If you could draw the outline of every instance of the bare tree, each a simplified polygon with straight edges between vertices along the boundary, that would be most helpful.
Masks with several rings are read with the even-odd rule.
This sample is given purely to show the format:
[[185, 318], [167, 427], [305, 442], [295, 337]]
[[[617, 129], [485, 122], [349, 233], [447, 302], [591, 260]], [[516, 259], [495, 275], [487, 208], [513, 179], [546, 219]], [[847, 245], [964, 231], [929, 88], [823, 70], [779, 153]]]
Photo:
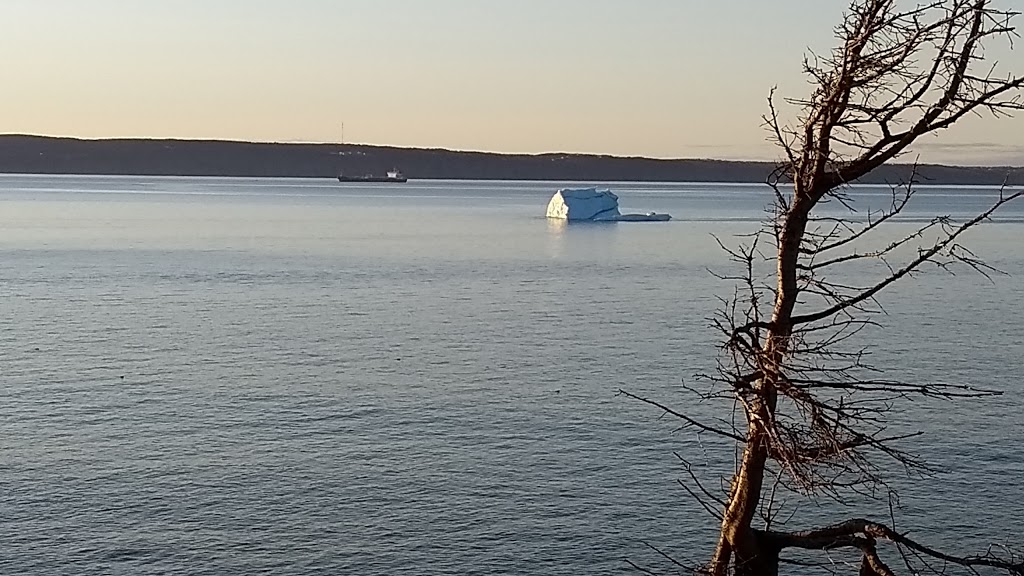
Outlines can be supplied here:
[[[918, 543], [895, 529], [890, 515], [886, 520], [851, 519], [818, 529], [789, 532], [777, 528], [775, 493], [781, 489], [842, 499], [848, 491], [883, 484], [881, 462], [886, 459], [912, 469], [924, 464], [901, 448], [908, 435], [887, 432], [887, 412], [897, 400], [919, 397], [968, 398], [998, 393], [945, 383], [906, 383], [885, 377], [868, 365], [854, 335], [874, 323], [878, 293], [931, 264], [947, 270], [964, 265], [987, 276], [993, 270], [960, 243], [962, 235], [1023, 193], [1004, 190], [988, 209], [963, 223], [941, 216], [904, 235], [883, 235], [915, 194], [916, 176], [894, 186], [890, 206], [865, 218], [852, 212], [849, 184], [907, 151], [920, 136], [947, 128], [969, 114], [986, 113], [999, 116], [1021, 109], [1020, 91], [1024, 78], [1001, 74], [985, 57], [986, 42], [1014, 40], [1013, 12], [997, 8], [988, 0], [935, 0], [907, 9], [894, 0], [854, 0], [836, 32], [839, 46], [828, 54], [807, 56], [803, 67], [814, 88], [809, 98], [787, 101], [800, 109], [795, 128], [783, 124], [772, 96], [764, 123], [785, 157], [768, 182], [774, 193], [774, 215], [740, 248], [726, 249], [743, 272], [731, 277], [740, 287], [713, 322], [725, 336], [722, 357], [703, 398], [726, 398], [739, 407], [740, 423], [702, 422], [653, 401], [622, 393], [662, 408], [703, 432], [735, 444], [739, 455], [734, 476], [721, 491], [706, 487], [690, 469], [690, 494], [721, 521], [720, 537], [709, 562], [695, 569], [713, 575], [768, 576], [777, 574], [783, 550], [851, 550], [860, 557], [862, 576], [894, 574], [876, 549], [881, 541], [893, 545], [909, 574], [960, 567], [973, 572], [984, 567], [1024, 576], [1024, 558], [1007, 550], [992, 549], [973, 556], [955, 556]], [[876, 278], [866, 281], [844, 279], [843, 268], [875, 263]], [[767, 279], [759, 273], [766, 252], [773, 269]], [[838, 217], [823, 211], [824, 204], [849, 208]]]

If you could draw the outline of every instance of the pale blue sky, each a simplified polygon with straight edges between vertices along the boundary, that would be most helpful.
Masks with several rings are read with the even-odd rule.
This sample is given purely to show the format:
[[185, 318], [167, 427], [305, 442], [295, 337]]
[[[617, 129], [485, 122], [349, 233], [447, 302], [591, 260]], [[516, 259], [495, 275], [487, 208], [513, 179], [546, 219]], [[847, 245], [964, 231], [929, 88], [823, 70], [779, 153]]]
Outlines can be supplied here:
[[[784, 95], [800, 96], [808, 89], [798, 71], [804, 50], [831, 46], [831, 31], [847, 3], [843, 0], [9, 0], [0, 0], [0, 132], [99, 137], [166, 137], [288, 141], [340, 141], [342, 121], [347, 142], [519, 152], [571, 151], [630, 155], [771, 159], [777, 156], [759, 124], [768, 91], [776, 83]], [[924, 161], [1024, 164], [1024, 118], [1011, 121], [972, 120], [920, 148]], [[1001, 48], [1001, 56], [1018, 71], [1024, 71], [1024, 48], [1008, 55]]]

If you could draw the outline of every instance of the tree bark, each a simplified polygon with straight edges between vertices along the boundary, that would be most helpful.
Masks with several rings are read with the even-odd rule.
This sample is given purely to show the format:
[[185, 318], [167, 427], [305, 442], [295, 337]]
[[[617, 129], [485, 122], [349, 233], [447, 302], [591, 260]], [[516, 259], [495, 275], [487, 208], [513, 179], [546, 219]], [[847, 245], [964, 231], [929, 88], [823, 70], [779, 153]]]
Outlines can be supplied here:
[[766, 544], [766, 540], [753, 528], [752, 523], [760, 503], [770, 442], [768, 435], [776, 409], [779, 368], [787, 353], [792, 330], [791, 320], [798, 296], [797, 277], [800, 250], [810, 211], [816, 199], [804, 189], [804, 182], [798, 181], [795, 185], [795, 200], [786, 215], [779, 241], [777, 260], [777, 294], [769, 330], [763, 350], [768, 365], [762, 367], [762, 377], [755, 385], [755, 394], [751, 400], [745, 451], [723, 519], [721, 537], [710, 571], [715, 576], [725, 575], [731, 553], [736, 576], [778, 576], [778, 550]]

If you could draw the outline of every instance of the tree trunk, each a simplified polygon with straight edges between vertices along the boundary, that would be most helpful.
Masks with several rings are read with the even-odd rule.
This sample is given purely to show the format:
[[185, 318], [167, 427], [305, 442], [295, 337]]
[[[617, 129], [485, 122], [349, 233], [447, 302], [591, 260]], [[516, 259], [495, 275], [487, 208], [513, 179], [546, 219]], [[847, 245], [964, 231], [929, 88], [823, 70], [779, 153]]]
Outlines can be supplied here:
[[776, 410], [779, 367], [788, 351], [788, 345], [792, 330], [791, 320], [797, 299], [797, 263], [809, 212], [814, 203], [810, 195], [803, 193], [803, 187], [797, 184], [792, 207], [786, 216], [779, 242], [777, 264], [777, 294], [770, 327], [763, 349], [763, 357], [767, 359], [763, 375], [755, 385], [756, 394], [751, 400], [751, 412], [748, 416], [748, 430], [744, 454], [723, 519], [720, 541], [710, 571], [715, 576], [724, 576], [731, 554], [736, 576], [778, 576], [778, 552], [753, 528], [752, 523], [760, 503], [769, 448], [768, 431]]

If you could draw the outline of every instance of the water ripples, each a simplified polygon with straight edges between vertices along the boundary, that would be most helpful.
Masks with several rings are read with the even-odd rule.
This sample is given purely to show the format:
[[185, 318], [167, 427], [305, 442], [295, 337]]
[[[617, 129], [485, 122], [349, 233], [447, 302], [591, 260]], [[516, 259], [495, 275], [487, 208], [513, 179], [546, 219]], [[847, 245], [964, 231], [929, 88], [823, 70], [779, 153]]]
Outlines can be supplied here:
[[[89, 236], [40, 246], [16, 232], [0, 232], [1, 364], [0, 387], [0, 572], [7, 574], [92, 573], [129, 574], [620, 574], [626, 557], [654, 564], [641, 539], [691, 557], [714, 536], [714, 523], [679, 490], [673, 450], [725, 470], [732, 455], [615, 393], [618, 388], [685, 404], [679, 381], [712, 366], [716, 340], [706, 321], [723, 289], [704, 269], [723, 262], [707, 232], [741, 230], [724, 221], [688, 225], [547, 230], [545, 221], [520, 213], [486, 218], [479, 226], [516, 243], [499, 250], [465, 241], [483, 233], [458, 209], [409, 227], [369, 252], [364, 241], [379, 223], [341, 219], [327, 236], [314, 224], [306, 237], [291, 229], [254, 248], [234, 246], [240, 231], [281, 225], [269, 211], [232, 229], [233, 207], [196, 199], [180, 214], [136, 198], [130, 208], [92, 196], [64, 199], [66, 209], [132, 211], [106, 239]], [[1014, 277], [987, 284], [971, 277], [923, 276], [887, 300], [886, 330], [872, 335], [878, 365], [897, 366], [907, 378], [968, 382], [1006, 389], [1008, 396], [961, 405], [940, 402], [907, 408], [896, 415], [907, 425], [928, 431], [919, 451], [948, 470], [928, 484], [896, 481], [904, 496], [901, 520], [920, 527], [922, 536], [941, 545], [952, 530], [980, 543], [1018, 527], [1024, 491], [1011, 480], [1024, 473], [1022, 404], [1017, 374], [1024, 349], [1020, 318], [1007, 312], [1024, 265], [1018, 252], [1019, 226], [990, 227], [975, 240]], [[226, 224], [222, 233], [179, 244], [148, 235], [147, 219], [165, 218], [186, 237], [194, 224], [182, 216], [200, 211]], [[336, 215], [329, 203], [306, 208], [310, 223]], [[835, 510], [805, 509], [801, 520], [819, 521]], [[494, 202], [515, 204], [522, 198], [514, 191]], [[713, 407], [686, 404], [698, 416]], [[130, 246], [110, 247], [127, 236]]]

